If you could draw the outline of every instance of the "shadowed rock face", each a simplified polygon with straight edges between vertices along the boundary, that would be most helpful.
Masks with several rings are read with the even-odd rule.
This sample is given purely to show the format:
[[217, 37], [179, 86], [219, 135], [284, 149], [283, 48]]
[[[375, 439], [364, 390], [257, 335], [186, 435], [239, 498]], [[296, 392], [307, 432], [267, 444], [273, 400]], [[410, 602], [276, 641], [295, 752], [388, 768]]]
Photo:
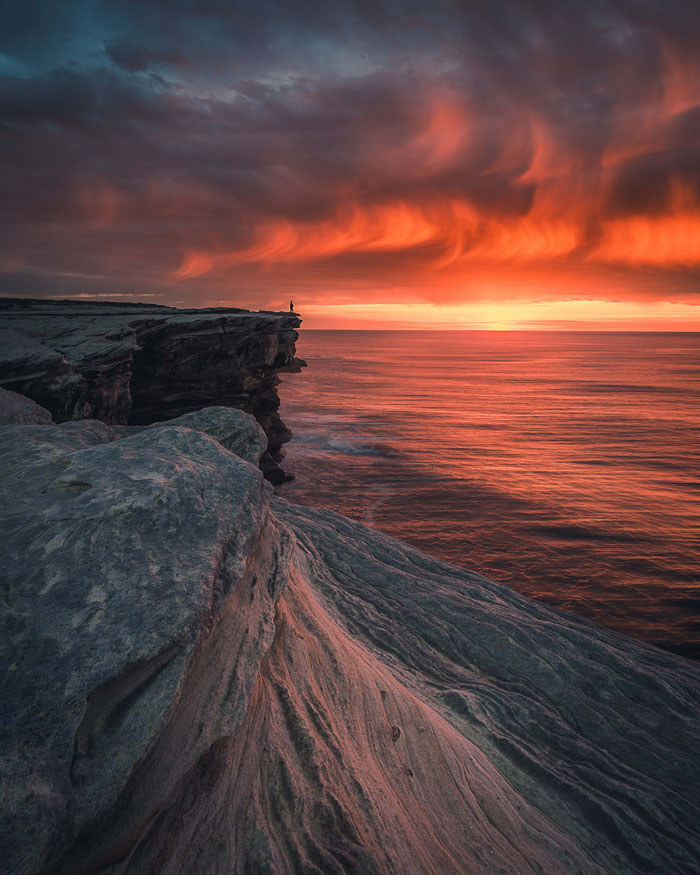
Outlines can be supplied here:
[[56, 422], [94, 418], [110, 424], [147, 424], [169, 419], [214, 403], [239, 408], [256, 416], [268, 438], [268, 447], [261, 460], [261, 469], [274, 482], [285, 478], [278, 466], [282, 458], [281, 448], [292, 436], [278, 415], [277, 371], [295, 369], [295, 343], [301, 319], [294, 313], [251, 312], [237, 309], [179, 310], [175, 308], [148, 305], [36, 300], [0, 299], [0, 386], [27, 396], [49, 410]]
[[126, 429], [93, 422], [0, 427], [0, 446], [6, 495], [0, 527], [6, 551], [2, 634], [3, 786], [0, 858], [12, 873], [397, 873], [695, 873], [700, 845], [700, 674], [697, 665], [553, 610], [467, 571], [447, 565], [347, 519], [274, 499], [259, 470], [225, 449], [211, 434], [243, 447], [255, 447], [256, 426], [248, 416], [226, 424], [223, 413], [124, 435]]

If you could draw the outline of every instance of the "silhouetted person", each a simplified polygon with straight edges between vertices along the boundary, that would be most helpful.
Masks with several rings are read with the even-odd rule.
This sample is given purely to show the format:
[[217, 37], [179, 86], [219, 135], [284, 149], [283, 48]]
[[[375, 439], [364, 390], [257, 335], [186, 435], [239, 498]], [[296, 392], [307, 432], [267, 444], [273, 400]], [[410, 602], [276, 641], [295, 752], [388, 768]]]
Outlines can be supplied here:
[[294, 309], [293, 300], [290, 300], [290, 304], [289, 306], [290, 312], [294, 312]]

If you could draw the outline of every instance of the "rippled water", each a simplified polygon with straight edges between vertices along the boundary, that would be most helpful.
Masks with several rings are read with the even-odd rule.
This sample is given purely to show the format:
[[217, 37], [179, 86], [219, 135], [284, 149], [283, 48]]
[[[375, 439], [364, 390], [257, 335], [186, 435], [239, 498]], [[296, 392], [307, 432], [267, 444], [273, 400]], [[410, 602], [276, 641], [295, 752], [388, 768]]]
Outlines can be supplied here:
[[325, 507], [366, 522], [439, 557], [480, 572], [532, 596], [685, 655], [700, 659], [700, 334], [497, 332], [406, 332], [302, 331], [297, 351], [310, 365], [300, 374], [283, 378], [281, 416], [295, 431], [285, 465], [297, 478], [279, 491], [294, 501]]

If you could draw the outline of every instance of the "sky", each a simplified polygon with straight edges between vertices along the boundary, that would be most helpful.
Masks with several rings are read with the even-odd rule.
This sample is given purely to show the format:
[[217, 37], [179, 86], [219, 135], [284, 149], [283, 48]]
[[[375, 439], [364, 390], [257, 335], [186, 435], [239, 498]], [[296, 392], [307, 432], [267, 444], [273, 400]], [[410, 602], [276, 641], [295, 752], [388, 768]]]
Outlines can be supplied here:
[[559, 328], [700, 330], [700, 4], [695, 0], [354, 0], [245, 0], [238, 2], [179, 0], [0, 0], [0, 295], [140, 300], [166, 304], [283, 309], [293, 299], [308, 328]]

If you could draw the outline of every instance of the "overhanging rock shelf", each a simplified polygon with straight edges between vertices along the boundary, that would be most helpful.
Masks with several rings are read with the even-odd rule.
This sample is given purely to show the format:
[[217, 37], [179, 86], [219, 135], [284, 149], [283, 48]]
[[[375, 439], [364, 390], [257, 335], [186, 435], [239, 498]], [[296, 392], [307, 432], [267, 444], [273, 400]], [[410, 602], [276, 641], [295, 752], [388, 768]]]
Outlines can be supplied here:
[[277, 483], [286, 477], [279, 466], [283, 456], [281, 448], [292, 436], [279, 415], [278, 371], [298, 369], [300, 363], [294, 354], [301, 318], [292, 312], [249, 311], [235, 308], [182, 309], [146, 304], [5, 298], [0, 301], [0, 386], [27, 396], [49, 410], [56, 422], [96, 418], [108, 424], [151, 424], [214, 404], [239, 408], [254, 415], [267, 434], [269, 444], [260, 464], [267, 478]]

